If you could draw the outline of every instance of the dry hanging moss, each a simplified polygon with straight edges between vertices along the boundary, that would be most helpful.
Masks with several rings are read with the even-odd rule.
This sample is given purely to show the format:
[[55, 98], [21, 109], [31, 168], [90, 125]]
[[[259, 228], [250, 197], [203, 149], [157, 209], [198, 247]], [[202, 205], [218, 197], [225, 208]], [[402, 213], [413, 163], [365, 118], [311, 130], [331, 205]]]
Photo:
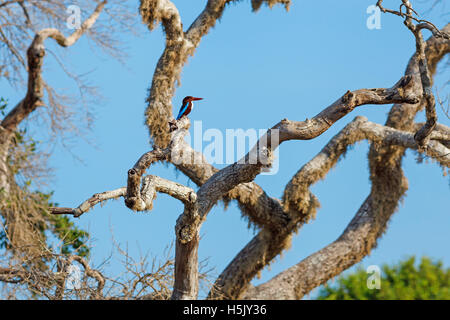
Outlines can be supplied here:
[[289, 5], [290, 7], [291, 1], [289, 0], [252, 0], [252, 7], [253, 11], [255, 11], [259, 10], [259, 9], [263, 3], [265, 3], [271, 8], [276, 4], [281, 4], [285, 6], [286, 10], [289, 10]]

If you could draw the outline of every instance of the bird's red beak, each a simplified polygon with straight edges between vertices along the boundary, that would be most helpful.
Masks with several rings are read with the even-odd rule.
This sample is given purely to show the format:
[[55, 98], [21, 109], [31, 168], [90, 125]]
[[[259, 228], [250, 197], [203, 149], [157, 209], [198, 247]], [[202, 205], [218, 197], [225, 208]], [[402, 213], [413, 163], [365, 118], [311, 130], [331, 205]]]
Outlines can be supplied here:
[[193, 97], [192, 100], [194, 101], [203, 100], [203, 98], [201, 98]]

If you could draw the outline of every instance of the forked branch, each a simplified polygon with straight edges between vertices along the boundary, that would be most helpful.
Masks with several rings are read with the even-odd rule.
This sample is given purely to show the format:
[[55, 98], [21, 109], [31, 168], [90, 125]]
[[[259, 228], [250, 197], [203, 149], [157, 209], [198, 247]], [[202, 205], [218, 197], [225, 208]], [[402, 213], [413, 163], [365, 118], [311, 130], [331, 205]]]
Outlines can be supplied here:
[[44, 83], [42, 77], [42, 69], [44, 57], [46, 53], [44, 43], [46, 39], [51, 38], [55, 40], [60, 46], [67, 47], [73, 45], [85, 33], [89, 30], [98, 18], [107, 1], [105, 0], [98, 4], [95, 10], [89, 18], [82, 24], [80, 28], [73, 32], [70, 36], [66, 37], [58, 30], [53, 28], [43, 29], [36, 34], [32, 43], [27, 51], [28, 69], [28, 88], [25, 96], [6, 116], [1, 123], [1, 126], [9, 132], [14, 131], [22, 120], [24, 119], [39, 106], [44, 105], [42, 100], [44, 93]]

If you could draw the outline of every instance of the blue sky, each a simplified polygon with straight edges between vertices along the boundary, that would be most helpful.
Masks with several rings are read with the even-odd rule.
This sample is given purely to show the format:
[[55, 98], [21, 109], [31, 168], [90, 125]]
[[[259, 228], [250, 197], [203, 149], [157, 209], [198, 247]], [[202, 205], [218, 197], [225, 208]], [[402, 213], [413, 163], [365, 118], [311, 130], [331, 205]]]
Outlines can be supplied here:
[[[216, 128], [224, 133], [227, 128], [260, 129], [270, 127], [282, 119], [302, 120], [312, 117], [349, 90], [376, 87], [390, 87], [403, 75], [405, 67], [415, 48], [414, 39], [399, 17], [381, 15], [381, 30], [368, 30], [366, 8], [377, 1], [355, 0], [344, 2], [330, 1], [294, 1], [288, 13], [280, 5], [271, 9], [264, 7], [253, 14], [248, 0], [229, 6], [219, 23], [202, 41], [195, 54], [184, 67], [180, 85], [173, 100], [175, 114], [184, 96], [191, 95], [206, 98], [197, 104], [190, 118], [203, 121], [203, 129]], [[145, 100], [156, 63], [163, 49], [164, 37], [160, 27], [151, 33], [141, 26], [138, 38], [129, 34], [121, 35], [128, 55], [125, 66], [103, 54], [84, 39], [74, 46], [62, 51], [72, 71], [79, 73], [89, 72], [87, 79], [99, 87], [104, 99], [89, 106], [96, 117], [93, 130], [87, 136], [91, 144], [80, 138], [72, 142], [70, 152], [59, 144], [52, 148], [50, 164], [55, 170], [49, 189], [55, 191], [54, 200], [62, 206], [74, 207], [95, 193], [126, 186], [126, 172], [150, 146], [148, 132], [144, 124]], [[450, 239], [449, 180], [437, 165], [430, 162], [417, 164], [414, 153], [409, 150], [404, 160], [404, 169], [410, 185], [406, 198], [390, 222], [387, 231], [371, 254], [362, 261], [363, 265], [392, 263], [411, 255], [424, 255], [443, 260], [446, 266], [450, 266], [448, 244]], [[355, 214], [370, 190], [367, 156], [368, 144], [363, 142], [353, 148], [325, 179], [311, 188], [322, 204], [315, 220], [304, 226], [294, 238], [291, 249], [264, 271], [254, 284], [265, 281], [336, 239]], [[182, 211], [182, 204], [160, 193], [151, 213], [133, 213], [125, 207], [122, 200], [110, 202], [83, 215], [76, 224], [90, 231], [94, 266], [109, 257], [113, 249], [112, 238], [137, 257], [144, 252], [157, 257], [174, 238], [174, 222]], [[225, 212], [219, 203], [210, 213], [201, 230], [200, 260], [207, 258], [218, 275], [255, 233], [242, 218], [234, 202]], [[290, 141], [281, 145], [279, 152], [280, 171], [275, 175], [259, 176], [256, 180], [271, 196], [280, 197], [286, 184], [299, 168], [317, 154], [326, 142], [357, 115], [362, 115], [375, 122], [384, 124], [390, 106], [361, 106], [313, 141]], [[74, 84], [66, 79], [53, 59], [47, 56], [44, 77], [52, 84], [75, 91]], [[186, 29], [203, 8], [205, 0], [175, 1]], [[195, 187], [183, 174], [174, 172], [173, 166], [155, 165], [148, 172]], [[9, 87], [2, 79], [0, 93], [14, 105], [24, 94]], [[441, 28], [448, 19], [442, 14], [443, 6], [439, 6], [425, 17]], [[104, 268], [110, 275], [122, 270], [115, 256]], [[442, 88], [449, 77], [448, 69], [435, 76], [435, 87]], [[439, 122], [449, 125], [449, 121], [438, 107]], [[430, 4], [419, 2], [414, 6], [422, 13]], [[398, 1], [386, 1], [385, 5], [398, 8]], [[38, 133], [41, 129], [28, 122], [29, 129]], [[74, 159], [73, 153], [84, 161]]]

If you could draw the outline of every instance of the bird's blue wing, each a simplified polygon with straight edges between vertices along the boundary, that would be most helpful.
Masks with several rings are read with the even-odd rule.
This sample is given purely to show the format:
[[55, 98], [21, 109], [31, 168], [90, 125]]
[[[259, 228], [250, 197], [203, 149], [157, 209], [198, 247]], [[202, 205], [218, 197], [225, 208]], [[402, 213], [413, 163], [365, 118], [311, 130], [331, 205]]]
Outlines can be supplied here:
[[179, 120], [183, 114], [186, 110], [188, 106], [189, 103], [187, 103], [181, 107], [178, 115], [176, 119], [177, 120]]

